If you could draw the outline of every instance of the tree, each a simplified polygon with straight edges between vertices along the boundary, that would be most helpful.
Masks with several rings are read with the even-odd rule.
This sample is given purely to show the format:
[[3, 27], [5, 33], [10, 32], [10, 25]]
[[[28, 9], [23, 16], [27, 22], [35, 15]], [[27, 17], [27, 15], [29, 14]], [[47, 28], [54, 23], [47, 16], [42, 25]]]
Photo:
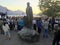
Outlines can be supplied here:
[[48, 16], [59, 16], [60, 14], [56, 14], [59, 12], [60, 12], [60, 6], [56, 6], [58, 5], [51, 7], [47, 10], [42, 13]]
[[[51, 0], [46, 0], [48, 1], [44, 1], [44, 4], [42, 0], [41, 4], [39, 4], [40, 9], [43, 13], [44, 14], [50, 16], [57, 16], [57, 13], [60, 12], [60, 7], [57, 2], [58, 1], [55, 2]], [[40, 1], [39, 0], [39, 2], [40, 2]], [[42, 8], [43, 8], [43, 9], [42, 10]], [[59, 17], [59, 14], [58, 15]]]
[[51, 4], [50, 5], [51, 0], [39, 0], [39, 6], [40, 10], [44, 11], [42, 10], [49, 8]]

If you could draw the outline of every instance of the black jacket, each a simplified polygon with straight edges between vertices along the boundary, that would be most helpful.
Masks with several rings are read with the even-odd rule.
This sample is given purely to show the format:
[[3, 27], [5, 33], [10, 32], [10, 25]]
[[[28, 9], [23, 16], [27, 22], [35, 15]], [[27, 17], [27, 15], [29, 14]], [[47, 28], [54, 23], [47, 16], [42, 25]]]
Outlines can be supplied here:
[[55, 32], [54, 38], [60, 40], [60, 30], [56, 31], [58, 32]]

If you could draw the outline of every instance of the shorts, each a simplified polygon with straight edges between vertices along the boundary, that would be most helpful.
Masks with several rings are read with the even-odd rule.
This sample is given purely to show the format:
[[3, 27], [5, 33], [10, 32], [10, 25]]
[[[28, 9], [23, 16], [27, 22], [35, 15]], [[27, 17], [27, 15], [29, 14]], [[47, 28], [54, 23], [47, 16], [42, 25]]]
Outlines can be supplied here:
[[10, 32], [8, 31], [6, 31], [5, 34], [6, 37], [8, 35], [10, 38]]

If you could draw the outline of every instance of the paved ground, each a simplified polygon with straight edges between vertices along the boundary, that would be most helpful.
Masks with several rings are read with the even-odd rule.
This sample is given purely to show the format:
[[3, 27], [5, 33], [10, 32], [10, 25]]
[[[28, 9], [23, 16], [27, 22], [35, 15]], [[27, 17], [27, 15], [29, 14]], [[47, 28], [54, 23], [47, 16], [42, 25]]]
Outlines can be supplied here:
[[52, 44], [52, 40], [49, 36], [48, 40], [47, 38], [43, 38], [41, 33], [40, 40], [37, 42], [33, 43], [29, 43], [18, 39], [17, 34], [17, 32], [12, 31], [11, 34], [11, 40], [5, 40], [4, 36], [0, 34], [0, 45], [51, 45]]

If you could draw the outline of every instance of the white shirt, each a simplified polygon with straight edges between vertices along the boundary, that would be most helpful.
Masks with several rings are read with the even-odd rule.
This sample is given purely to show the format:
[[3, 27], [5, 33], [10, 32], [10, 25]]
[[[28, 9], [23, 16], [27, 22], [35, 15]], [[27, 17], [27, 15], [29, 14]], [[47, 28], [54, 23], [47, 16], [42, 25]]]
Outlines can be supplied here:
[[44, 29], [48, 29], [48, 25], [49, 23], [50, 22], [46, 21], [44, 23]]
[[33, 20], [33, 24], [36, 24], [36, 20]]
[[2, 27], [4, 31], [5, 32], [9, 31], [9, 27], [7, 23], [4, 27], [4, 24]]

